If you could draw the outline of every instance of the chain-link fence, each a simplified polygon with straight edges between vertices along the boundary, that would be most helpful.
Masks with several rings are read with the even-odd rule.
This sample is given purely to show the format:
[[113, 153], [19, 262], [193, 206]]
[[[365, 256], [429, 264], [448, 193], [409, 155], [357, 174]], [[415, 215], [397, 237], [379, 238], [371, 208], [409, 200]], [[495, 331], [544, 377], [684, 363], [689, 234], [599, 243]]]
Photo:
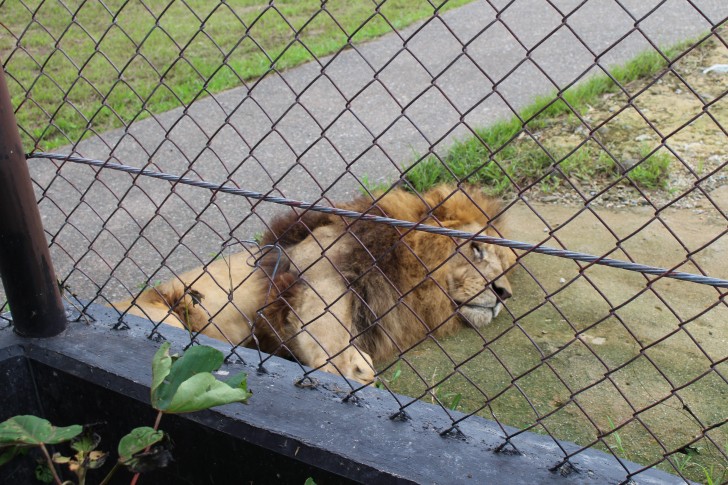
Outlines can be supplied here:
[[[0, 50], [56, 270], [67, 301], [80, 310], [95, 302], [150, 318], [150, 336], [170, 331], [160, 321], [228, 342], [232, 352], [243, 344], [351, 378], [349, 397], [370, 380], [389, 393], [400, 418], [417, 399], [437, 404], [453, 423], [443, 434], [456, 433], [460, 422], [478, 414], [501, 425], [504, 451], [514, 436], [529, 430], [579, 444], [577, 451], [563, 450], [563, 465], [585, 448], [597, 447], [643, 467], [625, 471], [625, 480], [655, 466], [688, 479], [716, 483], [728, 479], [728, 330], [726, 237], [728, 200], [728, 80], [727, 7], [723, 1], [546, 0], [419, 2], [405, 0], [376, 2], [19, 1], [0, 1]], [[303, 385], [314, 383], [302, 365]]]

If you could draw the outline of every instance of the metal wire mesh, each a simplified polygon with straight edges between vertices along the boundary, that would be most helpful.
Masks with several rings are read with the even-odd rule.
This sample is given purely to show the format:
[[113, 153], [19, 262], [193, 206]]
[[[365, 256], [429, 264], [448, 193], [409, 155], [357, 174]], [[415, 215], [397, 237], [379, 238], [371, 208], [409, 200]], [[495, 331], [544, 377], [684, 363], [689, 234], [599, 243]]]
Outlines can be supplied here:
[[[442, 434], [457, 432], [458, 423], [477, 414], [498, 421], [503, 433], [503, 452], [518, 433], [534, 431], [578, 443], [576, 451], [565, 450], [555, 470], [592, 445], [641, 464], [637, 470], [624, 463], [625, 482], [653, 465], [693, 480], [728, 478], [728, 344], [725, 261], [728, 93], [726, 22], [728, 10], [722, 1], [583, 1], [527, 0], [444, 3], [382, 2], [289, 4], [237, 2], [94, 2], [80, 1], [0, 1], [0, 51], [27, 151], [39, 203], [56, 268], [69, 300], [80, 309], [91, 303], [141, 305], [143, 295], [161, 294], [169, 281], [185, 282], [161, 315], [151, 315], [150, 335], [165, 335], [165, 322], [189, 327], [191, 340], [203, 332], [229, 342], [231, 358], [240, 344], [299, 360], [303, 340], [324, 353], [324, 361], [302, 363], [342, 374], [344, 358], [367, 360], [354, 344], [333, 348], [321, 339], [315, 322], [323, 314], [348, 341], [358, 342], [404, 306], [427, 330], [407, 345], [385, 331], [397, 352], [375, 362], [379, 386], [390, 391], [394, 417], [405, 418], [407, 407], [420, 398], [437, 404], [453, 423]], [[490, 220], [511, 219], [510, 230], [454, 227], [427, 216], [399, 226], [395, 246], [419, 259], [425, 277], [410, 288], [399, 287], [383, 266], [395, 249], [372, 255], [370, 265], [356, 273], [325, 250], [352, 239], [368, 248], [355, 223], [393, 223], [377, 211], [348, 213], [350, 230], [326, 237], [313, 233], [320, 253], [307, 268], [297, 267], [292, 247], [276, 240], [264, 250], [237, 241], [266, 238], [280, 204], [315, 210], [360, 197], [406, 189], [423, 202], [427, 175], [434, 181], [451, 180], [454, 192], [479, 201], [467, 184], [481, 185], [504, 200]], [[434, 275], [468, 251], [470, 240], [523, 249], [509, 274], [488, 275], [479, 295], [499, 293], [503, 312], [483, 328], [467, 328], [441, 339], [412, 295], [429, 285], [444, 295], [450, 290]], [[352, 295], [373, 313], [355, 282], [376, 274], [399, 295], [388, 310], [377, 313], [366, 330], [354, 328], [338, 305]], [[409, 244], [411, 235], [433, 223], [457, 242], [444, 260], [429, 266]], [[246, 329], [284, 315], [296, 329], [275, 333], [273, 343], [249, 335], [234, 339], [225, 324], [231, 317]], [[250, 271], [267, 271], [264, 301], [245, 309], [231, 297], [246, 289]], [[327, 303], [311, 314], [287, 291], [281, 275], [303, 276], [311, 296]], [[327, 263], [348, 285], [348, 296], [331, 298], [312, 268]], [[625, 63], [646, 50], [659, 68], [632, 78]], [[219, 305], [193, 292], [198, 280], [231, 299]], [[453, 313], [442, 325], [464, 318], [466, 302], [451, 299]], [[644, 273], [631, 275], [599, 265], [613, 259]], [[204, 312], [199, 322], [172, 311], [178, 305]], [[598, 79], [608, 87], [587, 99], [581, 89]], [[479, 152], [481, 161], [467, 166], [458, 163], [468, 150]], [[231, 281], [237, 254], [247, 277]], [[526, 176], [515, 169], [525, 161], [541, 161]], [[495, 290], [508, 276], [514, 298]], [[576, 163], [584, 157], [597, 161], [588, 171]], [[677, 273], [707, 286], [669, 279]], [[313, 385], [306, 367], [300, 385]], [[360, 386], [351, 380], [351, 400]]]

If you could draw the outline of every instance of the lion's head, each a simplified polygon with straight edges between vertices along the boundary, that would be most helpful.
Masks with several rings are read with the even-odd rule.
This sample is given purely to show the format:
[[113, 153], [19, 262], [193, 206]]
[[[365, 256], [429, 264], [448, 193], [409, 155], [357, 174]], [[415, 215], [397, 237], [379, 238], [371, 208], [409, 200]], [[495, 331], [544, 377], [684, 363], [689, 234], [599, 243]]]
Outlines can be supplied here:
[[[471, 325], [478, 328], [488, 324], [499, 314], [503, 302], [512, 296], [512, 289], [505, 273], [512, 267], [515, 261], [515, 255], [511, 249], [468, 239], [428, 236], [436, 267], [435, 277], [455, 304], [455, 309], [464, 320]], [[448, 186], [441, 186], [425, 194], [425, 200], [432, 209], [431, 215], [437, 220], [430, 223], [461, 231], [497, 237], [502, 237], [502, 228], [500, 223], [491, 223], [490, 219], [498, 214], [500, 209], [498, 204], [477, 189], [458, 189]]]
[[[340, 252], [329, 252], [336, 266], [336, 272], [332, 271], [331, 280], [345, 276], [344, 287], [351, 291], [353, 326], [356, 343], [377, 362], [386, 361], [421, 341], [426, 335], [445, 336], [458, 328], [460, 320], [475, 327], [486, 325], [497, 316], [512, 291], [506, 274], [514, 265], [516, 258], [512, 250], [476, 241], [423, 231], [401, 229], [384, 224], [360, 220], [342, 224], [332, 219], [328, 230], [334, 235], [345, 233], [352, 235], [349, 239], [329, 237], [339, 242]], [[499, 202], [485, 195], [480, 188], [442, 185], [420, 195], [399, 189], [356, 200], [340, 206], [347, 209], [477, 234], [503, 237]], [[325, 232], [316, 228], [314, 233], [320, 241]]]

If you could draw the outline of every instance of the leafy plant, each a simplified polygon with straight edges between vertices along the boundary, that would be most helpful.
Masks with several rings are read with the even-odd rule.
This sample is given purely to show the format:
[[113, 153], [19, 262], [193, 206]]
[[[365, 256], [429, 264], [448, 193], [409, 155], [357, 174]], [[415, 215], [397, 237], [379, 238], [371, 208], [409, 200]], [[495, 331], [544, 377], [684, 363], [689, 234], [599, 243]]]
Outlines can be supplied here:
[[649, 189], [661, 188], [665, 188], [670, 168], [671, 159], [670, 155], [659, 151], [649, 155], [649, 147], [642, 146], [640, 154], [644, 159], [634, 167], [629, 173], [630, 178], [638, 185]]
[[678, 472], [682, 473], [686, 469], [689, 464], [690, 466], [693, 456], [692, 452], [687, 454], [680, 455], [673, 457], [673, 461], [674, 460], [677, 467]]
[[153, 376], [151, 391], [152, 406], [159, 411], [158, 421], [163, 413], [184, 413], [197, 411], [233, 402], [246, 402], [251, 395], [247, 388], [246, 373], [240, 373], [231, 377], [226, 381], [219, 381], [210, 373], [219, 369], [224, 359], [222, 352], [208, 346], [195, 346], [191, 348], [180, 357], [170, 356], [169, 351], [170, 344], [166, 341], [156, 353], [152, 364]]
[[383, 378], [385, 377], [381, 377], [375, 382], [375, 387], [379, 389], [383, 389], [387, 387], [386, 384], [390, 384], [388, 385], [391, 386], [396, 383], [396, 381], [400, 378], [402, 374], [401, 367], [401, 361], [398, 361], [394, 368], [393, 375], [388, 379]]
[[439, 401], [449, 409], [452, 410], [457, 410], [458, 406], [459, 406], [462, 399], [462, 394], [453, 392], [446, 392], [439, 386], [435, 391], [435, 395]]
[[376, 182], [369, 179], [368, 175], [364, 174], [361, 178], [361, 186], [359, 190], [362, 195], [369, 195], [376, 192], [383, 192], [393, 185], [389, 179], [376, 181]]
[[607, 415], [607, 419], [611, 429], [612, 429], [612, 435], [616, 449], [617, 449], [623, 458], [629, 459], [628, 453], [624, 447], [623, 442], [621, 436], [617, 430], [616, 432], [616, 427], [613, 422], [611, 418]]
[[[118, 468], [123, 466], [135, 473], [131, 483], [135, 485], [141, 473], [166, 466], [171, 459], [168, 435], [158, 429], [163, 415], [193, 412], [235, 402], [246, 403], [251, 394], [247, 387], [247, 375], [243, 373], [236, 374], [225, 381], [219, 381], [211, 374], [222, 366], [224, 358], [221, 352], [211, 347], [199, 346], [192, 347], [181, 356], [169, 355], [170, 344], [166, 341], [155, 354], [152, 364], [151, 404], [158, 412], [154, 427], [137, 427], [120, 440], [117, 450], [118, 459], [101, 484], [107, 484]], [[36, 470], [36, 476], [43, 481], [54, 482], [59, 485], [73, 482], [62, 482], [55, 465], [63, 465], [76, 475], [79, 485], [85, 484], [88, 471], [99, 468], [107, 461], [108, 453], [96, 449], [101, 439], [97, 434], [79, 425], [56, 427], [46, 420], [32, 415], [14, 416], [0, 424], [0, 466], [32, 447], [39, 447], [45, 459], [45, 466], [39, 466]], [[69, 457], [57, 452], [51, 456], [47, 446], [69, 442], [74, 453]]]
[[[720, 484], [725, 483], [726, 476], [728, 475], [728, 462], [724, 458], [722, 462], [705, 465], [697, 462], [703, 448], [699, 447], [688, 447], [685, 453], [677, 456], [673, 456], [673, 460], [678, 470], [681, 474], [689, 468], [697, 469], [699, 474], [705, 478], [704, 484], [709, 485]], [[724, 453], [728, 456], [728, 440], [725, 441], [724, 448]]]
[[259, 244], [261, 243], [263, 239], [264, 233], [263, 231], [259, 231], [255, 233], [253, 237], [253, 241], [257, 244]]

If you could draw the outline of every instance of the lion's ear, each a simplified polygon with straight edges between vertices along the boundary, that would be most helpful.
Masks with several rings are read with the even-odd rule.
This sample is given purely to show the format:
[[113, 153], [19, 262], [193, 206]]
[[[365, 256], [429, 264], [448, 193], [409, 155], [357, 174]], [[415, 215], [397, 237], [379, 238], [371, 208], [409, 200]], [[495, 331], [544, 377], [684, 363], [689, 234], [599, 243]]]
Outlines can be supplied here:
[[452, 218], [452, 215], [448, 209], [449, 204], [443, 202], [453, 195], [453, 193], [457, 190], [455, 187], [448, 185], [439, 185], [423, 194], [423, 198], [431, 210], [432, 215], [442, 222]]

